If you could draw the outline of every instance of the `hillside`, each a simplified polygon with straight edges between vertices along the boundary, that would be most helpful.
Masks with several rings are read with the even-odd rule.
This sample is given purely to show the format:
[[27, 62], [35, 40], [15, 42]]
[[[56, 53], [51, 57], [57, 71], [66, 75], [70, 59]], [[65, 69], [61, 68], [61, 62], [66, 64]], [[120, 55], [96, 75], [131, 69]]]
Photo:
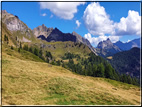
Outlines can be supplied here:
[[140, 65], [141, 67], [140, 62], [140, 48], [135, 48], [137, 47], [130, 49], [132, 50], [120, 52], [113, 55], [111, 60], [109, 60], [112, 65], [116, 71], [120, 72], [121, 73], [130, 74], [128, 75], [134, 76], [140, 78]]
[[8, 13], [6, 10], [3, 10], [2, 13], [2, 26], [3, 26], [7, 27], [5, 28], [6, 32], [10, 32], [12, 34], [12, 38], [15, 39], [20, 42], [27, 42], [36, 41], [36, 38], [33, 33], [31, 29], [29, 28], [28, 27], [25, 23], [20, 20], [18, 16]]
[[95, 48], [93, 48], [91, 44], [88, 40], [84, 38], [80, 35], [78, 34], [74, 31], [71, 33], [64, 33], [57, 28], [53, 29], [54, 28], [47, 28], [43, 23], [42, 25], [37, 27], [33, 29], [33, 33], [38, 39], [43, 40], [49, 42], [65, 42], [70, 41], [76, 43], [81, 43], [89, 47], [89, 49], [97, 55], [96, 52]]
[[28, 60], [24, 60], [24, 57], [22, 60], [12, 55], [9, 55], [3, 51], [2, 54], [2, 88], [2, 104], [5, 105], [60, 105], [67, 105], [65, 104], [74, 105], [139, 105], [140, 103], [140, 88], [137, 87], [132, 85], [123, 83], [108, 79], [95, 77], [83, 76], [75, 74], [61, 67], [52, 65], [42, 62], [37, 62]]
[[[81, 40], [79, 41], [81, 42], [68, 41], [71, 39], [67, 38], [69, 40], [67, 41], [58, 41], [57, 39], [57, 42], [48, 42], [44, 40], [40, 39], [38, 39], [38, 38], [42, 37], [38, 35], [42, 35], [46, 38], [50, 33], [55, 34], [56, 31], [58, 36], [58, 32], [61, 32], [62, 35], [59, 36], [62, 37], [67, 34], [65, 34], [58, 30], [57, 29], [57, 28], [53, 30], [53, 28], [48, 28], [44, 25], [40, 26], [36, 28], [32, 31], [28, 26], [19, 19], [17, 15], [17, 17], [9, 13], [5, 10], [3, 10], [2, 13], [2, 44], [5, 45], [12, 46], [16, 48], [19, 48], [21, 43], [22, 47], [24, 47], [24, 45], [28, 45], [30, 48], [30, 46], [35, 47], [42, 48], [44, 58], [45, 56], [46, 51], [48, 51], [52, 53], [54, 59], [57, 60], [59, 59], [60, 61], [61, 57], [63, 57], [65, 53], [70, 52], [75, 54], [79, 54], [80, 56], [85, 57], [92, 51], [88, 48], [92, 47], [90, 45], [92, 44], [87, 45], [88, 43], [89, 42], [84, 42], [87, 44], [83, 44]], [[75, 33], [74, 35], [70, 34], [68, 34], [72, 37], [70, 38], [75, 37], [76, 39]], [[8, 39], [8, 41], [6, 40], [5, 39], [6, 36]], [[53, 31], [53, 32], [50, 31], [54, 30]], [[82, 40], [85, 41], [85, 39]], [[80, 34], [79, 36], [81, 37]], [[52, 37], [51, 35], [50, 37]], [[65, 38], [61, 38], [63, 39]], [[88, 47], [89, 45], [90, 47]], [[46, 34], [48, 35], [45, 35]]]
[[52, 42], [47, 42], [43, 41], [42, 43], [29, 43], [29, 46], [41, 48], [39, 47], [42, 47], [42, 50], [45, 52], [47, 50], [52, 53], [52, 54], [54, 58], [54, 59], [58, 60], [56, 59], [61, 59], [61, 57], [63, 57], [65, 53], [69, 52], [72, 53], [80, 55], [81, 57], [85, 57], [88, 56], [88, 55], [91, 51], [87, 46], [81, 43], [75, 43], [70, 41], [66, 42], [56, 42], [50, 43]]

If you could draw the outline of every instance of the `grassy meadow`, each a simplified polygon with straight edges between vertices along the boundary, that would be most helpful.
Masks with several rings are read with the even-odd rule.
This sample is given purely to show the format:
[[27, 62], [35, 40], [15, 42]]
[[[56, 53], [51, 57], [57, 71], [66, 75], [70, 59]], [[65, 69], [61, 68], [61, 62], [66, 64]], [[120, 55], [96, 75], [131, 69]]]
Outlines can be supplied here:
[[25, 53], [27, 54], [23, 55], [14, 50], [11, 50], [7, 47], [3, 47], [2, 50], [2, 105], [140, 105], [140, 88], [136, 86], [104, 78], [100, 78], [94, 77], [84, 76], [76, 74], [64, 68], [59, 66], [55, 66], [41, 61], [38, 58], [32, 58], [34, 57], [29, 53]]

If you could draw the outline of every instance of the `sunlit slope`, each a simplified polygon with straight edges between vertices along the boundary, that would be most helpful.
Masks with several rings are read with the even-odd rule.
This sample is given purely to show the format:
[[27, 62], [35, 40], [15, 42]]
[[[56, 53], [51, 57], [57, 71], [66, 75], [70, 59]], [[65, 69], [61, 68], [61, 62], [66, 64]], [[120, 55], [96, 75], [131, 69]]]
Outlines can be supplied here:
[[22, 60], [13, 56], [11, 56], [3, 52], [2, 55], [2, 104], [5, 105], [53, 105], [51, 104], [58, 105], [63, 105], [67, 104], [72, 105], [76, 104], [79, 105], [139, 105], [140, 103], [140, 90], [141, 89], [136, 86], [131, 85], [122, 83], [108, 79], [91, 77], [78, 75], [71, 72], [63, 68], [58, 66], [54, 66], [43, 62], [36, 62], [28, 60]]
[[59, 41], [57, 42], [48, 42], [41, 40], [42, 41], [38, 42], [29, 43], [29, 46], [41, 48], [41, 46], [44, 52], [46, 51], [50, 51], [52, 54], [55, 60], [56, 59], [61, 59], [61, 57], [63, 57], [65, 53], [69, 53], [67, 52], [71, 53], [81, 55], [79, 56], [84, 57], [88, 56], [88, 54], [92, 51], [88, 48], [89, 47], [81, 43], [75, 43], [70, 41], [64, 42]]

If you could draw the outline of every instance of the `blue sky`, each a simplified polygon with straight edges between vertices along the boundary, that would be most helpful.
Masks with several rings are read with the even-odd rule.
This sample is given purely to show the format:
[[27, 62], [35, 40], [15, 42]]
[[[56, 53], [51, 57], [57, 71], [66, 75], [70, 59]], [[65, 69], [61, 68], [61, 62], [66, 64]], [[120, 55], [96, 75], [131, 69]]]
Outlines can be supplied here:
[[[79, 3], [78, 1], [74, 3], [73, 1], [71, 5], [65, 3], [64, 1], [64, 4], [60, 3], [60, 4], [56, 3], [56, 2], [49, 4], [49, 2], [39, 3], [41, 2], [2, 2], [2, 10], [6, 10], [7, 12], [18, 16], [23, 22], [27, 24], [29, 28], [33, 29], [38, 26], [44, 24], [48, 27], [52, 27], [54, 28], [56, 27], [65, 33], [71, 33], [74, 31], [76, 32], [90, 41], [93, 46], [96, 46], [99, 41], [104, 40], [108, 37], [114, 42], [120, 40], [124, 42], [127, 42], [128, 40], [132, 40], [140, 37], [139, 29], [140, 17], [140, 2], [97, 2], [99, 3], [93, 2], [88, 2], [84, 3], [84, 2]], [[78, 24], [78, 28], [76, 23], [77, 21], [82, 24]], [[124, 19], [121, 22], [120, 19]], [[124, 27], [125, 30], [121, 29]], [[128, 15], [129, 12], [129, 17]]]

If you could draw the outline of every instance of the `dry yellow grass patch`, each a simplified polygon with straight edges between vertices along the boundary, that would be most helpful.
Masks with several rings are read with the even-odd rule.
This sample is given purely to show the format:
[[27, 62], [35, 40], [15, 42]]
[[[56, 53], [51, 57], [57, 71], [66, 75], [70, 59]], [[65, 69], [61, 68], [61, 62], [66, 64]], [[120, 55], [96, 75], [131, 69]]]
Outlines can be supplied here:
[[[21, 60], [3, 53], [2, 68], [2, 104], [5, 105], [39, 105], [61, 105], [65, 105], [67, 104], [72, 105], [76, 104], [81, 105], [139, 105], [140, 103], [140, 88], [136, 86], [130, 85], [107, 79], [101, 78], [96, 78], [87, 76], [83, 76], [75, 74], [61, 67], [48, 64], [47, 63], [30, 61], [25, 60]], [[114, 83], [116, 84], [118, 85], [114, 85]]]
[[110, 56], [108, 57], [106, 58], [108, 59], [112, 59], [114, 57]]

